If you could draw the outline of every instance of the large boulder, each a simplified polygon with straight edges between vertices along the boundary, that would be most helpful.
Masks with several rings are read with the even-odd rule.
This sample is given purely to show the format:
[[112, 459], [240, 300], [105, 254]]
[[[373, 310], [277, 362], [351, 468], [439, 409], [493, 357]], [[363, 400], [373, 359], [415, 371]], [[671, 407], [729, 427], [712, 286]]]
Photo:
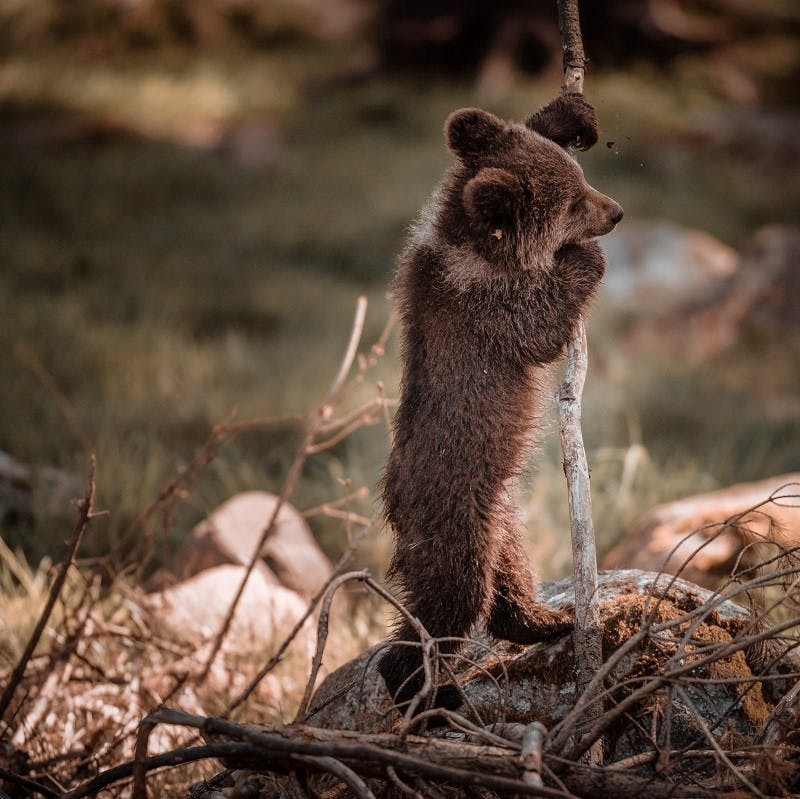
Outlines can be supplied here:
[[[247, 564], [276, 507], [278, 499], [275, 495], [258, 490], [236, 494], [217, 508], [195, 527], [173, 559], [171, 571], [177, 579], [182, 580], [209, 568], [225, 564]], [[304, 518], [293, 506], [285, 502], [279, 511], [275, 526], [262, 551], [259, 570], [267, 579], [298, 593], [302, 597], [309, 598], [318, 592], [332, 574], [332, 564], [318, 546]]]
[[[307, 610], [308, 603], [295, 592], [278, 584], [262, 569], [255, 569], [249, 577], [221, 645], [220, 656], [216, 658], [201, 691], [201, 699], [228, 697], [243, 689], [265, 657], [265, 653], [274, 652], [286, 638]], [[193, 654], [174, 663], [172, 667], [178, 673], [199, 674], [224, 623], [245, 573], [246, 566], [227, 564], [210, 568], [171, 587], [150, 593], [141, 598], [141, 606], [152, 614], [150, 622], [156, 629], [167, 628], [170, 637], [193, 644]], [[283, 666], [260, 681], [254, 694], [263, 702], [278, 707], [295, 697], [304, 685], [316, 638], [316, 621], [310, 617], [297, 632], [285, 656]]]
[[[465, 653], [458, 680], [484, 724], [499, 720], [524, 723], [539, 721], [549, 728], [561, 721], [575, 704], [573, 643], [571, 635], [525, 648], [503, 643], [481, 634]], [[712, 593], [686, 581], [651, 572], [626, 570], [600, 573], [598, 589], [605, 661], [640, 628], [644, 613], [651, 612], [655, 623], [679, 618], [710, 600]], [[753, 672], [763, 670], [764, 652], [756, 645], [698, 669], [696, 676], [710, 681], [697, 689], [703, 697], [695, 696], [690, 686], [687, 695], [707, 712], [706, 721], [721, 737], [726, 731], [755, 736], [772, 708]], [[379, 645], [338, 669], [325, 680], [313, 698], [307, 720], [313, 726], [369, 732], [386, 731], [395, 721], [386, 689], [375, 667], [381, 651]], [[606, 684], [621, 684], [629, 678], [639, 685], [642, 677], [675, 665], [679, 635], [662, 640], [645, 639], [617, 664]], [[706, 614], [695, 630], [688, 654], [698, 642], [721, 643], [732, 641], [747, 628], [751, 614], [740, 605], [726, 600]], [[635, 725], [622, 724], [609, 740], [608, 760], [624, 758], [641, 751], [643, 744]], [[673, 741], [689, 741], [702, 734], [692, 708], [677, 699], [678, 709], [673, 715]], [[575, 601], [572, 577], [541, 586], [540, 597], [555, 609]], [[653, 719], [647, 719], [657, 704], [655, 695], [645, 701], [631, 714], [648, 730]], [[798, 665], [779, 666], [772, 662], [771, 669], [785, 673]], [[751, 680], [750, 691], [741, 690]]]
[[683, 577], [710, 588], [716, 587], [736, 569], [741, 570], [750, 568], [762, 561], [771, 548], [773, 555], [778, 547], [789, 548], [800, 545], [800, 473], [789, 473], [755, 482], [737, 484], [721, 490], [692, 496], [655, 507], [639, 520], [619, 544], [607, 554], [602, 563], [604, 568], [632, 568], [663, 571]]
[[[656, 782], [659, 796], [712, 796], [725, 779], [714, 750], [741, 751], [758, 744], [775, 728], [775, 702], [791, 688], [800, 667], [788, 640], [756, 641], [755, 632], [767, 634], [766, 625], [741, 606], [690, 583], [661, 574], [630, 570], [600, 573], [598, 594], [602, 627], [603, 661], [607, 664], [603, 769], [594, 768], [580, 784], [580, 767], [560, 774], [563, 782], [575, 796], [619, 796], [615, 775], [622, 777], [627, 797], [639, 796]], [[523, 769], [512, 748], [483, 745], [486, 733], [517, 740], [533, 721], [543, 723], [550, 733], [545, 743], [545, 763], [557, 769], [559, 761], [552, 759], [555, 740], [571, 749], [592, 722], [585, 712], [576, 708], [572, 635], [528, 647], [511, 646], [481, 634], [466, 646], [463, 658], [448, 660], [468, 701], [457, 712], [487, 732], [471, 736], [459, 721], [450, 726], [418, 727], [407, 737], [400, 736], [402, 722], [375, 667], [381, 648], [376, 646], [335, 671], [319, 686], [301, 728], [250, 727], [249, 731], [280, 738], [282, 748], [289, 739], [391, 748], [405, 756], [415, 754], [439, 768], [445, 762], [476, 774], [470, 788], [450, 784], [442, 773], [413, 783], [424, 793], [429, 781], [455, 799], [498, 794], [478, 787], [481, 775], [501, 775], [519, 780]], [[283, 775], [286, 759], [283, 749], [254, 763], [253, 758], [225, 762], [231, 769], [215, 785], [220, 797], [251, 796], [255, 799], [276, 799], [290, 791]], [[374, 795], [395, 798], [413, 792], [381, 767], [354, 760], [349, 764], [365, 777]], [[553, 608], [575, 601], [572, 578], [542, 586], [541, 597]], [[785, 764], [786, 779], [757, 778], [766, 787], [793, 781], [798, 773], [794, 761]], [[319, 794], [334, 783], [322, 776], [314, 787]], [[627, 703], [624, 715], [614, 712], [622, 700]]]

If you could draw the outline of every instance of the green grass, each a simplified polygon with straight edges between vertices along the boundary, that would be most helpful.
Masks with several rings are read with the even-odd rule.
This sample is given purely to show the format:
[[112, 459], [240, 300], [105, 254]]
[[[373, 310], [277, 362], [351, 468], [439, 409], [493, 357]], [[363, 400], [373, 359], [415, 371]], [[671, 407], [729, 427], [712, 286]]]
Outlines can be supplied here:
[[[8, 135], [0, 138], [0, 347], [7, 356], [0, 361], [0, 447], [22, 461], [84, 469], [85, 448], [35, 371], [39, 362], [62, 391], [98, 456], [98, 500], [110, 515], [98, 521], [86, 552], [104, 552], [203, 442], [212, 427], [236, 409], [239, 418], [309, 410], [318, 402], [334, 373], [347, 338], [356, 296], [365, 292], [371, 300], [365, 342], [375, 339], [388, 313], [386, 290], [406, 228], [449, 160], [440, 135], [443, 120], [454, 107], [483, 103], [467, 86], [386, 82], [313, 88], [310, 77], [341, 67], [342, 56], [317, 49], [309, 60], [290, 49], [248, 59], [80, 64], [57, 54], [4, 66], [4, 109], [13, 125], [34, 118], [45, 131], [54, 115], [86, 114], [133, 128], [146, 138], [111, 138], [98, 143]], [[618, 355], [615, 322], [598, 316], [590, 327], [593, 357], [585, 414], [585, 437], [593, 454], [595, 505], [602, 548], [609, 546], [635, 514], [657, 501], [728, 482], [798, 468], [797, 416], [777, 421], [764, 411], [772, 396], [797, 396], [797, 351], [744, 352], [696, 370], [658, 354]], [[623, 203], [627, 218], [668, 218], [709, 231], [738, 246], [761, 222], [794, 219], [800, 206], [800, 181], [784, 181], [779, 193], [771, 170], [685, 138], [699, 119], [724, 107], [702, 82], [694, 84], [646, 74], [593, 76], [589, 86], [604, 128], [602, 144], [580, 159], [590, 180]], [[253, 431], [225, 448], [179, 509], [162, 547], [168, 548], [206, 511], [238, 489], [278, 489], [299, 434], [295, 425]], [[374, 487], [387, 448], [385, 431], [370, 428], [308, 463], [294, 499], [300, 508], [341, 495], [341, 478]], [[552, 430], [539, 456], [534, 488], [523, 496], [543, 577], [567, 570], [566, 503]], [[261, 169], [244, 169], [223, 153], [181, 146], [182, 126], [205, 120], [224, 127], [256, 119], [277, 127], [281, 138], [278, 159]], [[519, 118], [548, 97], [554, 87], [522, 82], [494, 111]], [[644, 445], [650, 457], [637, 474], [633, 498], [620, 503], [618, 489], [624, 453], [631, 444]], [[63, 524], [11, 537], [36, 559], [65, 537]], [[314, 527], [332, 555], [345, 545], [340, 525], [317, 519]], [[394, 345], [375, 377], [396, 391], [398, 354]], [[381, 561], [388, 544], [386, 538], [369, 557]]]

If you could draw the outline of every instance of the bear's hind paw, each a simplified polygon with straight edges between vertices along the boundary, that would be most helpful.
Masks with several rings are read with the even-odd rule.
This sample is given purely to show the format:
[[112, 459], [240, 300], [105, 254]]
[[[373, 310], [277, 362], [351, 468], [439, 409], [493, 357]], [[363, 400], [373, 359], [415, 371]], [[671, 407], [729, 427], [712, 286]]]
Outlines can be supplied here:
[[568, 606], [558, 610], [553, 610], [545, 605], [538, 604], [526, 610], [524, 622], [499, 614], [494, 615], [490, 618], [488, 628], [490, 633], [496, 638], [520, 644], [527, 645], [558, 638], [572, 631], [574, 627], [574, 607]]

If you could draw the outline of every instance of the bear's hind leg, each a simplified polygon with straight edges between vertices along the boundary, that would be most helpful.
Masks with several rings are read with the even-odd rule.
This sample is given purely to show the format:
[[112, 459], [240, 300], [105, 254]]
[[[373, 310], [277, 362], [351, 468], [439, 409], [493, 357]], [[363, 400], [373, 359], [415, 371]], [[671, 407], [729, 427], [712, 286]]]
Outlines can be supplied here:
[[[403, 622], [388, 649], [378, 663], [378, 669], [395, 704], [402, 709], [424, 686], [423, 654], [417, 633], [410, 624]], [[458, 690], [449, 686], [438, 687], [431, 703], [433, 707], [455, 709], [461, 705], [461, 699]], [[441, 642], [438, 646], [439, 655], [451, 654], [458, 650], [459, 646], [456, 642]], [[443, 678], [440, 669], [439, 682]], [[423, 710], [425, 706], [420, 706], [418, 710]]]
[[[433, 638], [457, 639], [467, 637], [475, 623], [487, 615], [492, 599], [492, 583], [495, 559], [489, 537], [485, 546], [481, 546], [481, 529], [471, 533], [463, 536], [458, 546], [443, 545], [439, 552], [426, 551], [426, 547], [405, 547], [399, 550], [392, 567], [408, 598], [408, 609]], [[416, 629], [404, 619], [396, 631], [388, 650], [379, 661], [378, 668], [390, 694], [398, 705], [408, 702], [424, 686], [423, 657]], [[443, 640], [437, 644], [439, 655], [452, 655], [460, 650], [462, 643], [457, 640]], [[437, 693], [434, 705], [453, 707], [452, 701], [459, 697], [446, 687]], [[400, 644], [400, 641], [414, 642], [418, 645]], [[448, 663], [453, 664], [453, 658], [448, 658]]]
[[536, 600], [535, 582], [529, 559], [523, 548], [518, 524], [514, 518], [507, 521], [494, 582], [494, 602], [489, 615], [487, 627], [490, 634], [497, 638], [520, 644], [530, 644], [558, 637], [571, 631], [574, 624], [574, 614], [563, 610], [555, 610]]

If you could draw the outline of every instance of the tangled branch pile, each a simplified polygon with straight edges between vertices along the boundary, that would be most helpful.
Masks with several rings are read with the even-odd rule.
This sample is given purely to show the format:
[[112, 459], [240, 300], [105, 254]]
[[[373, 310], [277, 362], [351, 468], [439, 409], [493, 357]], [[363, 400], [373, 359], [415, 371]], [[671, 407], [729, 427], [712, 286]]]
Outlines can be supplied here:
[[[200, 779], [191, 797], [395, 795], [431, 796], [517, 793], [542, 796], [651, 796], [794, 795], [800, 787], [800, 668], [798, 626], [799, 552], [774, 542], [760, 543], [758, 565], [746, 558], [719, 590], [708, 592], [678, 578], [633, 571], [602, 574], [598, 591], [603, 632], [603, 665], [579, 697], [574, 688], [572, 640], [568, 638], [523, 649], [478, 635], [459, 656], [438, 656], [437, 641], [418, 628], [427, 678], [412, 707], [400, 717], [373, 668], [378, 646], [331, 674], [314, 693], [331, 634], [340, 643], [333, 596], [354, 583], [406, 612], [366, 571], [344, 571], [374, 520], [331, 506], [347, 523], [352, 545], [279, 647], [260, 664], [231, 660], [224, 644], [246, 580], [273, 529], [277, 510], [268, 521], [223, 624], [201, 647], [164, 635], [133, 589], [117, 577], [109, 590], [108, 563], [94, 573], [74, 566], [73, 554], [93, 516], [91, 478], [73, 540], [50, 591], [17, 566], [17, 577], [44, 608], [16, 665], [3, 676], [0, 788], [14, 796], [77, 797], [97, 795], [185, 796], [188, 782]], [[287, 502], [304, 461], [364, 425], [388, 421], [388, 405], [379, 384], [376, 397], [341, 410], [382, 353], [389, 327], [365, 356], [356, 355], [366, 308], [361, 302], [343, 363], [321, 407], [301, 418], [307, 429], [278, 500]], [[255, 696], [277, 669], [284, 684], [295, 680], [298, 708], [291, 724], [237, 724], [229, 718]], [[258, 420], [222, 425], [141, 519], [168, 514], [229, 436], [271, 421]], [[457, 713], [425, 708], [436, 683], [455, 685], [464, 702]], [[316, 650], [310, 661], [290, 655], [313, 615], [317, 618]], [[569, 580], [543, 586], [543, 598], [557, 607], [575, 600]], [[763, 503], [797, 504], [797, 488], [781, 489]], [[584, 756], [598, 741], [604, 750], [604, 766], [585, 764]], [[758, 506], [721, 525], [718, 533], [758, 514]], [[219, 759], [229, 768], [212, 778], [208, 766]]]
[[[422, 639], [429, 679], [421, 694], [431, 693], [438, 667], [448, 673], [452, 664], [465, 702], [461, 712], [429, 710], [399, 719], [371, 665], [379, 647], [334, 674], [319, 690], [308, 712], [304, 701], [292, 726], [255, 726], [158, 709], [141, 724], [136, 760], [125, 773], [134, 775], [135, 799], [146, 798], [145, 773], [170, 759], [183, 763], [197, 757], [220, 757], [232, 768], [192, 795], [279, 797], [300, 786], [303, 795], [319, 795], [340, 785], [336, 795], [472, 795], [477, 788], [486, 796], [509, 792], [539, 796], [632, 797], [639, 795], [709, 797], [722, 795], [790, 796], [800, 787], [799, 703], [796, 585], [800, 569], [796, 552], [783, 550], [756, 570], [747, 570], [717, 592], [707, 592], [677, 578], [636, 572], [606, 574], [601, 589], [605, 664], [593, 679], [603, 711], [588, 730], [586, 726], [589, 690], [575, 701], [569, 640], [536, 646], [521, 654], [480, 638], [458, 664], [437, 661], [436, 641]], [[146, 758], [149, 732], [161, 724], [200, 729], [207, 744]], [[729, 600], [776, 591], [779, 595], [768, 608], [748, 612]], [[382, 593], [365, 572], [354, 572], [337, 579], [328, 589], [324, 606], [343, 583], [355, 579]], [[597, 740], [604, 743], [606, 766], [585, 766], [581, 758]], [[548, 600], [559, 603], [569, 596], [569, 580], [550, 586]], [[327, 614], [323, 610], [315, 664], [320, 664], [326, 638]], [[78, 798], [104, 783], [102, 777], [68, 796]], [[425, 725], [436, 719], [439, 724], [425, 734]]]

